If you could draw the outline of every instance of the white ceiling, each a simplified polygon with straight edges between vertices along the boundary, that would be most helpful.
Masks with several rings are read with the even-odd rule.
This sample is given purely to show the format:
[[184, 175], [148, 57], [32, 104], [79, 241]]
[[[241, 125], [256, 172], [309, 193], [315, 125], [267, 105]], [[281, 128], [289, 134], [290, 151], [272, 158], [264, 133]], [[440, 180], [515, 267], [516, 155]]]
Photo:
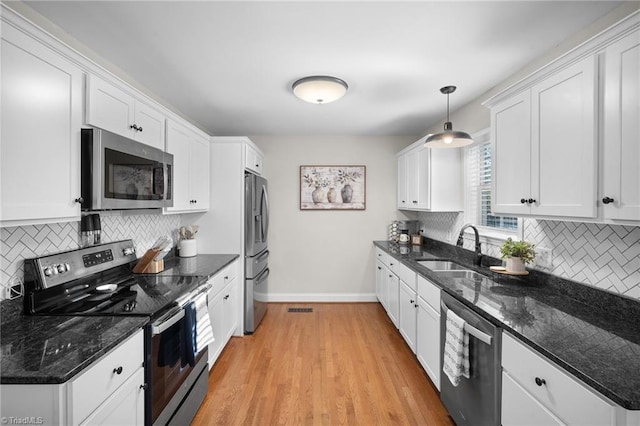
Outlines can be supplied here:
[[[276, 2], [264, 1], [59, 1], [25, 2], [31, 7], [119, 68], [213, 135], [288, 134], [421, 135], [431, 125], [444, 119], [447, 98], [438, 91], [444, 85], [457, 85], [458, 89], [451, 97], [452, 111], [481, 95], [551, 48], [619, 5], [610, 1], [514, 1], [510, 2], [396, 1], [295, 1]], [[324, 105], [308, 104], [294, 97], [290, 85], [300, 77], [319, 74], [336, 76], [348, 82], [350, 91], [340, 101]]]

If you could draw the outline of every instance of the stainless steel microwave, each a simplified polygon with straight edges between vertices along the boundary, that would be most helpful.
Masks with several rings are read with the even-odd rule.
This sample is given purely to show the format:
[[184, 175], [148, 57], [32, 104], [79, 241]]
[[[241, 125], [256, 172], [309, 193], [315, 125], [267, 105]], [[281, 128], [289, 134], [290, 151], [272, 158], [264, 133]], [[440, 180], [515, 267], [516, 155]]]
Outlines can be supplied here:
[[100, 129], [81, 129], [81, 206], [84, 211], [104, 210], [143, 209], [169, 207], [173, 206], [173, 155], [125, 137]]

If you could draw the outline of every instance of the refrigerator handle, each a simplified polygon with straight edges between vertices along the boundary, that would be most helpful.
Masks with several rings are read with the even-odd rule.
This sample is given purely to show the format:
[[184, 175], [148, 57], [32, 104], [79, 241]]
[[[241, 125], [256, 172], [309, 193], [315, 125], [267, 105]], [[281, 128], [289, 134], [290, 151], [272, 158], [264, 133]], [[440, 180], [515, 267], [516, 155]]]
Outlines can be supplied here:
[[266, 243], [268, 233], [269, 223], [269, 205], [266, 186], [264, 185], [262, 186], [261, 213], [261, 225], [262, 241]]

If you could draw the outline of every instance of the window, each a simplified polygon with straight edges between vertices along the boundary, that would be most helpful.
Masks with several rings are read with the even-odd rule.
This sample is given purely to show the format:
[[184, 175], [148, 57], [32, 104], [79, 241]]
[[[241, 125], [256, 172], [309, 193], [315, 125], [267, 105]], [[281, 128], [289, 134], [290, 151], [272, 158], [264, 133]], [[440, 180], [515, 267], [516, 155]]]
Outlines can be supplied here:
[[466, 206], [465, 213], [467, 222], [490, 229], [501, 231], [507, 233], [516, 233], [518, 229], [518, 221], [517, 217], [493, 215], [491, 211], [491, 192], [492, 160], [491, 145], [489, 141], [489, 133], [488, 129], [473, 136], [476, 143], [465, 149], [465, 170]]

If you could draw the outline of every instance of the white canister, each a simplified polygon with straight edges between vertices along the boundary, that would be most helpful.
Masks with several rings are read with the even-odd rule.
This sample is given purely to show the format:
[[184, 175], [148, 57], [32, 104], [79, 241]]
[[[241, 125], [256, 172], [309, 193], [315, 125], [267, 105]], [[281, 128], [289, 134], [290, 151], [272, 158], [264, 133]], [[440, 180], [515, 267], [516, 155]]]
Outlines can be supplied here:
[[195, 239], [184, 239], [179, 241], [179, 257], [192, 257], [197, 255], [197, 247]]

